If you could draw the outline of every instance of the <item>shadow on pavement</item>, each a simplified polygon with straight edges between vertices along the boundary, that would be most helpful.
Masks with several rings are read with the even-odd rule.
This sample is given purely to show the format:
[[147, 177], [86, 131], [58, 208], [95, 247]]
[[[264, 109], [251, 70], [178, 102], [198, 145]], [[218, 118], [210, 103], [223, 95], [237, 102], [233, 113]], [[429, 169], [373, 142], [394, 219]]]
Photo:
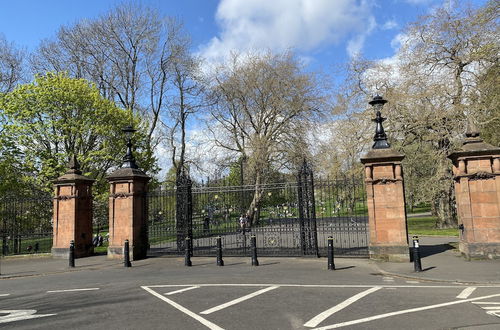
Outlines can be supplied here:
[[420, 254], [421, 258], [424, 258], [433, 255], [445, 252], [446, 251], [454, 249], [455, 247], [449, 244], [439, 244], [437, 245], [420, 245]]

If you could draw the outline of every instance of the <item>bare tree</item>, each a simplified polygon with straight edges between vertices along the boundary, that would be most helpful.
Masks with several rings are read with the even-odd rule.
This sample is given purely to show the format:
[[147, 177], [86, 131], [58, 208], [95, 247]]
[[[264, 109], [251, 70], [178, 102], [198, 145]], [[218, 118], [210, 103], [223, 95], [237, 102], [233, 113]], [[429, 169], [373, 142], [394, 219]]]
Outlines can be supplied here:
[[441, 227], [456, 227], [456, 213], [454, 209], [453, 181], [449, 161], [445, 158], [460, 142], [465, 129], [466, 117], [485, 118], [485, 112], [474, 100], [484, 93], [479, 79], [498, 63], [499, 44], [498, 25], [498, 2], [492, 1], [486, 5], [475, 9], [468, 6], [449, 6], [437, 9], [409, 26], [404, 35], [402, 46], [392, 61], [372, 62], [361, 61], [352, 67], [352, 76], [357, 78], [359, 91], [366, 94], [382, 93], [389, 101], [383, 112], [389, 119], [386, 127], [394, 142], [394, 146], [406, 154], [405, 165], [405, 176], [408, 190], [407, 195], [412, 203], [425, 202], [431, 203], [433, 212], [439, 219], [437, 225]]
[[320, 89], [316, 74], [304, 72], [302, 67], [291, 52], [281, 54], [233, 55], [232, 61], [217, 69], [212, 82], [209, 98], [212, 103], [210, 129], [218, 146], [239, 154], [251, 171], [255, 188], [254, 196], [248, 210], [251, 221], [257, 221], [262, 197], [262, 187], [271, 168], [283, 155], [284, 151], [297, 149], [286, 146], [293, 141], [300, 142], [304, 140], [299, 137], [304, 131], [307, 123], [317, 118], [325, 109], [325, 91]]
[[186, 35], [180, 22], [171, 18], [161, 17], [156, 10], [132, 3], [120, 5], [94, 20], [83, 20], [72, 26], [62, 27], [54, 40], [44, 40], [31, 59], [32, 70], [36, 73], [50, 71], [67, 71], [71, 76], [85, 78], [95, 83], [103, 96], [113, 101], [120, 106], [144, 117], [143, 125], [148, 132], [148, 146], [151, 152], [161, 139], [161, 133], [157, 130], [163, 120], [168, 121], [171, 103], [166, 100], [172, 96], [172, 89], [178, 92], [174, 77], [176, 73], [172, 61], [180, 62], [180, 56], [190, 56], [187, 48]]
[[14, 44], [7, 41], [4, 36], [0, 34], [0, 93], [6, 93], [12, 91], [17, 84], [23, 80], [24, 64], [25, 53]]

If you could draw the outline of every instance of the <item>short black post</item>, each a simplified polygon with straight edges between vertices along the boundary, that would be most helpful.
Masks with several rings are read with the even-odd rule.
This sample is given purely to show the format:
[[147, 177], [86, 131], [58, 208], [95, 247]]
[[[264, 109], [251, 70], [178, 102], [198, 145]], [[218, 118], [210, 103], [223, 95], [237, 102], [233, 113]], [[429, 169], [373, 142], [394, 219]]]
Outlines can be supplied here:
[[257, 257], [257, 251], [256, 240], [256, 236], [254, 235], [251, 236], [251, 241], [252, 257], [251, 262], [252, 266], [259, 266], [259, 263]]
[[185, 239], [185, 266], [190, 267], [192, 266], [191, 257], [191, 244], [190, 239], [191, 238], [187, 237]]
[[334, 257], [333, 236], [329, 236], [328, 239], [328, 270], [335, 270]]
[[74, 268], [75, 266], [75, 251], [74, 240], [72, 240], [70, 241], [69, 254], [69, 267]]
[[132, 265], [130, 259], [130, 252], [129, 241], [130, 240], [126, 239], [124, 245], [124, 267], [131, 267]]
[[417, 272], [421, 272], [422, 270], [420, 254], [419, 249], [419, 241], [418, 236], [413, 236], [413, 253], [414, 271]]
[[217, 266], [224, 266], [224, 263], [222, 257], [222, 241], [220, 236], [219, 236], [216, 238], [217, 242]]

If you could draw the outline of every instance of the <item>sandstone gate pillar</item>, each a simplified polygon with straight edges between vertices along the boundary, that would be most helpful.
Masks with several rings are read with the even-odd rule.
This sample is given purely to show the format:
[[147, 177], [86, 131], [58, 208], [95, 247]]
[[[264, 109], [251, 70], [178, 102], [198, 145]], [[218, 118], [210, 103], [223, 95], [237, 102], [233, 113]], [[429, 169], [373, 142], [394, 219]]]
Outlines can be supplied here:
[[448, 156], [452, 160], [455, 185], [456, 202], [458, 213], [460, 239], [459, 248], [462, 254], [468, 258], [500, 258], [500, 148], [484, 143], [479, 133], [473, 129], [466, 133], [466, 138], [461, 148]]
[[75, 256], [76, 258], [89, 256], [93, 254], [92, 235], [92, 193], [91, 188], [94, 180], [84, 177], [79, 169], [79, 165], [75, 156], [73, 156], [68, 165], [69, 169], [65, 174], [54, 181], [55, 189], [55, 193], [53, 213], [53, 245], [51, 251], [54, 257], [69, 258], [69, 248], [71, 239], [75, 242]]
[[[137, 165], [131, 151], [132, 143], [129, 135], [127, 154], [124, 158], [124, 163], [122, 167], [111, 174], [107, 178], [110, 184], [109, 209], [109, 235], [108, 258], [123, 258], [124, 241], [128, 238], [130, 247], [130, 260], [136, 260], [146, 258], [148, 246], [147, 223], [147, 203], [146, 198], [147, 188], [147, 184], [150, 179]], [[129, 127], [123, 130], [128, 133], [132, 133], [136, 131]]]
[[377, 95], [370, 103], [377, 110], [375, 122], [377, 123], [376, 133], [374, 139], [375, 143], [372, 148], [361, 160], [365, 167], [365, 185], [367, 193], [367, 202], [369, 221], [369, 258], [400, 262], [409, 262], [409, 252], [403, 177], [401, 162], [405, 156], [392, 149], [388, 143], [382, 124], [385, 119], [381, 117], [380, 109], [387, 101]]

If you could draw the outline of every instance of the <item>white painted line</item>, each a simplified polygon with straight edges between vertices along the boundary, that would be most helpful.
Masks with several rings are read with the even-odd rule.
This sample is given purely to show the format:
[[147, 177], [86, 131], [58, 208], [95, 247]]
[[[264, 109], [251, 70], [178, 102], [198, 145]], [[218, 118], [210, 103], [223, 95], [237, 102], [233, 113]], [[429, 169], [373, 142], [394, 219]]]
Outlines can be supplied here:
[[456, 296], [456, 298], [461, 299], [465, 299], [469, 297], [476, 289], [476, 287], [468, 287], [464, 289], [460, 294]]
[[0, 298], [1, 297], [9, 296], [11, 294], [0, 294]]
[[53, 293], [70, 292], [88, 291], [100, 290], [98, 289], [100, 288], [84, 288], [80, 289], [73, 289], [59, 290], [55, 290], [47, 291], [47, 293]]
[[194, 289], [201, 288], [198, 286], [191, 286], [193, 287], [188, 287], [186, 288], [173, 291], [166, 293], [164, 294], [167, 295], [171, 295], [175, 294], [180, 293]]
[[471, 302], [474, 304], [483, 304], [496, 305], [500, 305], [500, 302]]
[[200, 314], [210, 314], [212, 313], [223, 309], [239, 303], [243, 301], [247, 300], [264, 293], [275, 289], [279, 287], [277, 286], [273, 286], [266, 288], [244, 296], [228, 302], [214, 307], [207, 310], [201, 312]]
[[[262, 284], [248, 283], [247, 284], [243, 283], [244, 284], [192, 284], [158, 285], [148, 285], [149, 288], [181, 287], [193, 286], [208, 287], [267, 287], [271, 286], [284, 287], [293, 287], [316, 288], [372, 288], [374, 285], [322, 285], [300, 284], [276, 284], [266, 283]], [[378, 285], [385, 288], [464, 288], [464, 285]], [[500, 288], [500, 285], [478, 285], [477, 288]]]
[[175, 308], [182, 312], [198, 321], [207, 327], [212, 330], [224, 330], [224, 329], [211, 322], [191, 311], [173, 301], [158, 293], [146, 286], [142, 286], [140, 287], [160, 299], [166, 302]]
[[482, 309], [489, 310], [496, 310], [500, 311], [500, 307], [482, 307]]
[[34, 314], [38, 311], [34, 310], [0, 310], [1, 315], [2, 314], [6, 314], [8, 315], [1, 316], [0, 319], [0, 323], [7, 323], [17, 321], [44, 317], [56, 315], [57, 314]]
[[410, 281], [406, 281], [406, 283], [416, 284], [417, 283], [421, 283], [418, 281], [408, 280]]
[[304, 326], [309, 327], [315, 327], [333, 314], [341, 310], [355, 302], [360, 299], [378, 290], [382, 289], [382, 287], [378, 286], [364, 291], [353, 296], [331, 308], [319, 314], [304, 324]]
[[371, 321], [389, 317], [403, 314], [415, 312], [432, 309], [453, 305], [478, 300], [487, 299], [500, 296], [499, 294], [492, 295], [474, 298], [449, 302], [410, 309], [402, 310], [368, 317], [341, 323], [335, 324], [313, 329], [316, 330], [325, 330], [337, 328]]

